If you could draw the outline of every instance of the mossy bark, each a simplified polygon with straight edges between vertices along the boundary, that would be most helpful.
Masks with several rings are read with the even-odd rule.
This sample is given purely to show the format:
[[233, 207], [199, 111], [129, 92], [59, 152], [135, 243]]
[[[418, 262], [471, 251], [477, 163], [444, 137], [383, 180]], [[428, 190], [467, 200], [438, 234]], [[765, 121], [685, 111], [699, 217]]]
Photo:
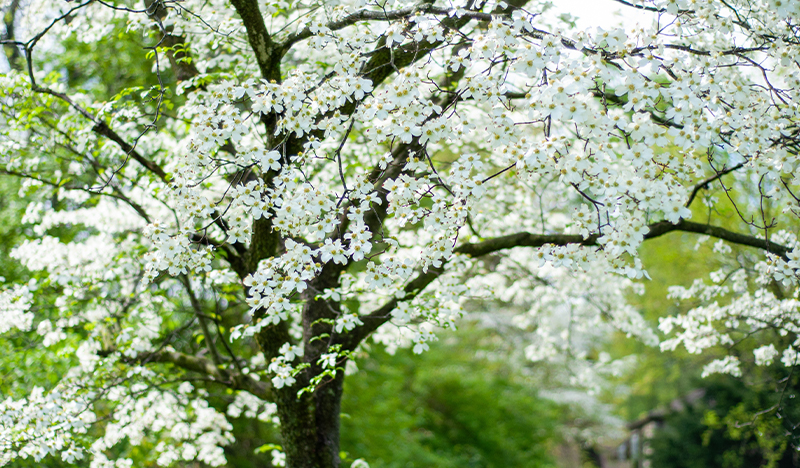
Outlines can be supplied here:
[[286, 455], [286, 468], [338, 468], [341, 461], [339, 456], [341, 399], [344, 379], [343, 373], [339, 372], [335, 379], [325, 381], [312, 393], [307, 392], [298, 396], [299, 383], [291, 387], [285, 387], [275, 392], [278, 414], [281, 424], [282, 447]]

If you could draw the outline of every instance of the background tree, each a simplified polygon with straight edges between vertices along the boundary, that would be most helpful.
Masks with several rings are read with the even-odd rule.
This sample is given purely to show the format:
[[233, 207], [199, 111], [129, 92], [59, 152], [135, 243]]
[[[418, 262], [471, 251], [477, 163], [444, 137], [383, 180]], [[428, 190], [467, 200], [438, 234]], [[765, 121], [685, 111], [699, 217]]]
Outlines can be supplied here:
[[[609, 351], [616, 355], [637, 355], [635, 369], [621, 376], [617, 381], [629, 392], [608, 396], [623, 418], [635, 425], [640, 421], [653, 417], [659, 421], [652, 440], [646, 442], [649, 446], [647, 457], [655, 467], [723, 466], [796, 466], [797, 408], [793, 401], [796, 397], [797, 376], [793, 369], [775, 361], [769, 366], [753, 366], [754, 350], [760, 346], [758, 340], [746, 340], [699, 354], [680, 352], [663, 353], [630, 340], [616, 338]], [[726, 267], [731, 257], [720, 257], [713, 255], [714, 244], [708, 239], [685, 236], [680, 239], [663, 239], [649, 243], [641, 249], [642, 261], [649, 266], [653, 280], [645, 282], [646, 293], [630, 299], [650, 322], [687, 312], [692, 306], [674, 297], [670, 298], [668, 290], [671, 280], [684, 287], [690, 287], [694, 281]], [[721, 375], [703, 378], [702, 373], [706, 364], [730, 354], [750, 364], [743, 367], [741, 376]], [[720, 221], [736, 222], [738, 217], [730, 205], [724, 201], [716, 206]], [[747, 258], [746, 250], [739, 250], [733, 257], [743, 261]], [[774, 342], [780, 339], [776, 334], [769, 338]], [[702, 398], [692, 401], [693, 397], [701, 394]]]
[[[57, 455], [67, 463], [87, 457], [97, 467], [193, 460], [221, 466], [235, 430], [211, 393], [224, 388], [234, 394], [226, 411], [276, 415], [287, 467], [339, 466], [341, 401], [346, 369], [354, 357], [376, 344], [427, 351], [439, 328], [453, 328], [466, 307], [484, 307], [496, 298], [512, 305], [517, 327], [527, 331], [526, 358], [562, 362], [558, 378], [586, 387], [625, 364], [596, 348], [612, 328], [655, 345], [657, 337], [625, 297], [646, 274], [637, 252], [642, 242], [680, 231], [717, 238], [713, 255], [732, 261], [703, 282], [670, 293], [693, 303], [686, 313], [662, 320], [666, 350], [684, 346], [691, 353], [741, 342], [753, 343], [754, 364], [796, 365], [797, 309], [796, 188], [799, 3], [793, 2], [703, 2], [664, 0], [623, 5], [646, 15], [641, 26], [571, 31], [547, 14], [548, 2], [368, 2], [154, 1], [141, 4], [87, 0], [79, 3], [7, 3], [5, 46], [13, 69], [2, 78], [3, 173], [21, 179], [27, 230], [12, 254], [31, 275], [8, 283], [0, 296], [1, 332], [10, 333], [10, 346], [35, 348], [53, 361], [52, 372], [32, 387], [23, 381], [0, 406], [1, 462]], [[729, 353], [707, 365], [705, 373], [741, 374], [741, 358]], [[740, 219], [720, 224], [717, 208], [724, 198]], [[105, 64], [87, 64], [83, 50], [105, 50]], [[145, 76], [122, 65], [130, 62], [153, 70]], [[731, 244], [750, 248], [744, 257], [732, 255]]]

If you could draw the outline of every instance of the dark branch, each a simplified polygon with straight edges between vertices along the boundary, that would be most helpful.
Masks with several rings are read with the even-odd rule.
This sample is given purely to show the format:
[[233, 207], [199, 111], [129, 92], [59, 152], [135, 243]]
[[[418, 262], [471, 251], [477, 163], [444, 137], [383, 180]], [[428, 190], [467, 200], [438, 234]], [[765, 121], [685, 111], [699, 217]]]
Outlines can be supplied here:
[[[88, 113], [83, 115], [96, 123], [93, 129], [94, 132], [107, 138], [115, 142], [126, 154], [157, 176], [164, 182], [168, 182], [168, 176], [164, 170], [157, 164], [141, 155], [135, 148], [122, 138], [119, 134], [115, 132], [103, 121], [99, 121]], [[74, 107], [76, 107], [70, 99], [66, 101]], [[65, 95], [62, 99], [66, 99]]]
[[241, 18], [247, 32], [248, 40], [253, 50], [260, 70], [263, 78], [271, 81], [280, 82], [281, 78], [280, 73], [280, 56], [270, 34], [267, 29], [261, 12], [260, 11], [257, 0], [230, 0], [232, 4]]
[[723, 169], [722, 171], [718, 171], [715, 175], [708, 178], [695, 186], [691, 193], [689, 198], [685, 205], [686, 207], [690, 206], [696, 197], [700, 190], [707, 189], [710, 184], [724, 176], [741, 168], [745, 165], [747, 161], [738, 164], [727, 169]]
[[272, 387], [267, 383], [255, 380], [251, 377], [234, 371], [222, 369], [216, 366], [211, 360], [174, 351], [161, 351], [150, 354], [144, 354], [137, 357], [135, 361], [145, 364], [151, 362], [170, 363], [182, 369], [203, 374], [235, 390], [245, 390], [262, 399], [272, 401]]
[[[517, 247], [541, 247], [545, 245], [563, 246], [572, 244], [586, 246], [598, 246], [597, 240], [599, 236], [595, 235], [584, 238], [580, 235], [560, 234], [534, 234], [526, 232], [493, 238], [482, 242], [462, 245], [455, 249], [454, 253], [465, 254], [475, 258], [496, 252]], [[734, 232], [716, 226], [682, 220], [676, 224], [664, 221], [650, 225], [648, 233], [644, 236], [645, 240], [653, 239], [674, 231], [697, 233], [721, 239], [731, 243], [761, 249], [780, 257], [787, 262], [790, 248], [759, 237]], [[405, 295], [400, 298], [393, 298], [381, 307], [368, 314], [361, 317], [364, 325], [354, 330], [349, 334], [341, 336], [340, 339], [345, 349], [352, 350], [371, 333], [390, 319], [390, 314], [399, 302], [411, 300], [444, 272], [444, 266], [437, 268], [432, 268], [411, 280], [404, 288]]]

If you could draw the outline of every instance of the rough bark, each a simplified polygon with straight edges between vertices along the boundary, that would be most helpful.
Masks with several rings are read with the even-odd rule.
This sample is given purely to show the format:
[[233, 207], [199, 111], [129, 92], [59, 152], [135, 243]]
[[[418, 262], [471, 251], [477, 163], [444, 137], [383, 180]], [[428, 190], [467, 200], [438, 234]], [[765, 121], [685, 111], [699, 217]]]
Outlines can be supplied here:
[[298, 398], [296, 387], [284, 387], [283, 389], [276, 391], [276, 397], [277, 413], [281, 423], [280, 429], [282, 440], [282, 447], [286, 457], [286, 468], [322, 468], [316, 448], [317, 433], [314, 423], [313, 402], [311, 395], [306, 393]]
[[343, 391], [344, 373], [339, 371], [335, 379], [328, 381], [315, 391], [315, 414], [317, 438], [316, 443], [316, 450], [320, 459], [320, 466], [337, 468], [341, 461], [339, 455], [341, 399]]

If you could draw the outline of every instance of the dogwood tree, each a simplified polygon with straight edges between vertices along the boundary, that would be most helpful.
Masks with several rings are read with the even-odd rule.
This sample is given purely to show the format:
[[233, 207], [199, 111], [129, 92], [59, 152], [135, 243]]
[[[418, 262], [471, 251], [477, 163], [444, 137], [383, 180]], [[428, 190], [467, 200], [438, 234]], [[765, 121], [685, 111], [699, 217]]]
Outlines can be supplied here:
[[[0, 405], [0, 463], [51, 456], [100, 468], [132, 466], [131, 453], [161, 467], [193, 459], [215, 467], [226, 463], [222, 448], [236, 437], [227, 419], [246, 415], [279, 426], [282, 441], [274, 462], [291, 467], [339, 467], [339, 408], [345, 371], [371, 346], [407, 346], [424, 353], [439, 329], [456, 327], [465, 305], [500, 299], [519, 312], [514, 323], [528, 332], [525, 353], [530, 360], [560, 360], [574, 385], [585, 385], [622, 365], [594, 347], [612, 329], [655, 344], [659, 339], [624, 298], [648, 278], [637, 252], [642, 242], [677, 231], [711, 237], [727, 267], [673, 295], [693, 302], [689, 313], [662, 320], [663, 348], [686, 347], [691, 353], [752, 340], [755, 364], [795, 366], [798, 352], [798, 197], [800, 2], [785, 0], [620, 0], [603, 3], [635, 12], [639, 22], [577, 30], [546, 1], [436, 1], [102, 0], [52, 1], [6, 1], [4, 45], [11, 70], [2, 77], [2, 173], [21, 179], [27, 237], [12, 254], [31, 273], [26, 281], [2, 285], [0, 332], [20, 350], [42, 350], [66, 370], [34, 386], [5, 382], [11, 394]], [[740, 373], [740, 360], [733, 356], [709, 363], [706, 372]], [[230, 389], [229, 407], [209, 404], [208, 392]], [[19, 372], [43, 373], [33, 362]]]

